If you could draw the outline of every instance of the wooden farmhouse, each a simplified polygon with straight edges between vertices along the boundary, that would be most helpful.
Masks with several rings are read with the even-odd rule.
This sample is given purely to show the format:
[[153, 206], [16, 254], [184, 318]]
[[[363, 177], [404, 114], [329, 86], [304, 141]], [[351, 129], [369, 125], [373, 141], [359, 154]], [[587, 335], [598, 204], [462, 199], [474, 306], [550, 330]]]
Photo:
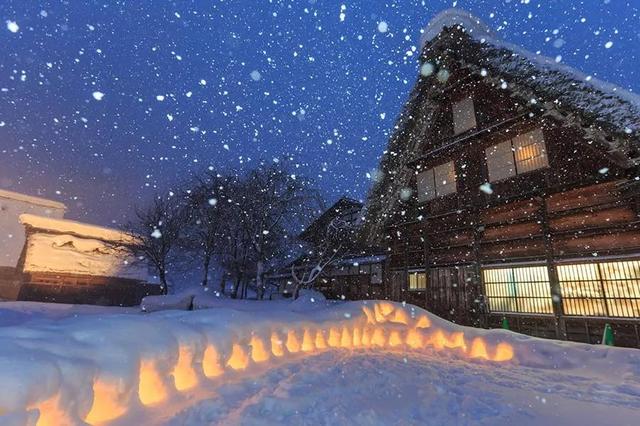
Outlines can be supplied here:
[[62, 219], [66, 206], [57, 202], [0, 190], [0, 260], [0, 299], [11, 300], [108, 305], [137, 305], [145, 295], [162, 293], [159, 285], [150, 284], [147, 264], [132, 257], [127, 247], [137, 243], [136, 237], [120, 231]]
[[456, 323], [498, 328], [505, 317], [512, 330], [543, 337], [593, 342], [600, 341], [605, 323], [612, 324], [618, 345], [640, 346], [640, 179], [638, 164], [640, 141], [640, 102], [637, 96], [501, 40], [475, 17], [452, 9], [437, 16], [425, 31], [421, 56], [420, 73], [380, 164], [381, 179], [370, 192], [363, 232], [369, 244], [377, 244], [386, 251], [384, 290], [390, 299], [416, 304]]
[[[322, 292], [326, 297], [334, 299], [381, 299], [385, 297], [383, 282], [383, 270], [385, 255], [378, 249], [365, 248], [359, 244], [342, 251], [324, 270], [314, 284], [314, 288]], [[296, 281], [293, 279], [292, 268], [300, 275], [311, 266], [315, 264], [314, 254], [327, 238], [327, 230], [333, 222], [338, 221], [351, 227], [356, 233], [361, 221], [363, 204], [347, 197], [343, 197], [326, 210], [299, 235], [299, 240], [309, 248], [309, 253], [299, 257], [293, 262], [278, 269], [267, 275], [267, 280], [278, 287], [278, 293], [292, 295]]]

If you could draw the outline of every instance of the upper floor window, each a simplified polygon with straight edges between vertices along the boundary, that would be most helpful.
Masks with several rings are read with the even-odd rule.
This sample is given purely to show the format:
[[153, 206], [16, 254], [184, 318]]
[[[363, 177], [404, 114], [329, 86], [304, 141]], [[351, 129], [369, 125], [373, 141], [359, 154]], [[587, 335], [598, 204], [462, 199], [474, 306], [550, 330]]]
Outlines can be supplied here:
[[512, 139], [490, 147], [485, 150], [486, 157], [489, 176], [489, 181], [493, 182], [501, 180], [548, 166], [548, 161], [542, 129], [536, 129], [525, 134], [519, 135]]
[[442, 196], [456, 192], [456, 179], [454, 163], [451, 161], [419, 173], [417, 178], [418, 200], [422, 202], [427, 201]]
[[453, 113], [454, 134], [457, 135], [476, 127], [476, 119], [473, 100], [471, 97], [467, 97], [455, 103], [454, 102], [452, 107]]

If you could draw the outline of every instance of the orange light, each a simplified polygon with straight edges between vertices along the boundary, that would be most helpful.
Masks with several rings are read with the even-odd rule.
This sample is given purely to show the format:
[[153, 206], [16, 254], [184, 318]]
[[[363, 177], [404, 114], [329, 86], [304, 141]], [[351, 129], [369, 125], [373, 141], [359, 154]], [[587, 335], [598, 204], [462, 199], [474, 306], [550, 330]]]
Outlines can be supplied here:
[[365, 306], [365, 307], [362, 308], [365, 315], [366, 315], [368, 324], [375, 324], [376, 322], [375, 316], [371, 309]]
[[181, 345], [179, 348], [179, 357], [172, 373], [174, 380], [175, 386], [178, 391], [183, 391], [195, 387], [198, 383], [198, 378], [196, 373], [193, 368], [193, 354], [190, 348]]
[[327, 347], [323, 332], [322, 330], [317, 330], [316, 334], [315, 345], [317, 349], [326, 349]]
[[315, 347], [311, 334], [308, 329], [305, 329], [303, 336], [303, 340], [301, 348], [303, 352], [310, 352], [315, 350]]
[[403, 343], [400, 334], [397, 330], [392, 330], [389, 337], [389, 346], [394, 347], [401, 345]]
[[245, 351], [241, 346], [237, 344], [233, 344], [232, 349], [232, 354], [227, 362], [227, 366], [228, 366], [235, 370], [242, 370], [246, 369], [249, 363], [249, 358]]
[[368, 328], [365, 327], [362, 332], [361, 342], [363, 346], [367, 347], [371, 345], [371, 334]]
[[493, 360], [498, 362], [502, 362], [511, 360], [514, 356], [513, 347], [506, 343], [502, 342], [497, 345], [495, 356], [494, 356]]
[[328, 340], [329, 346], [334, 347], [339, 347], [340, 343], [340, 334], [336, 329], [332, 327], [329, 331], [329, 338]]
[[419, 318], [415, 326], [417, 328], [429, 328], [431, 325], [429, 318], [425, 315]]
[[471, 348], [469, 353], [469, 357], [476, 358], [489, 359], [487, 352], [486, 345], [483, 339], [476, 337], [472, 342]]
[[213, 378], [221, 375], [225, 372], [220, 364], [219, 355], [217, 351], [213, 345], [208, 345], [204, 352], [203, 357], [202, 363], [204, 375], [208, 378]]
[[252, 336], [251, 340], [249, 344], [251, 347], [251, 356], [253, 361], [257, 363], [266, 361], [270, 358], [269, 354], [266, 349], [263, 341], [256, 336]]
[[58, 393], [36, 405], [34, 408], [38, 409], [39, 416], [35, 426], [55, 426], [73, 424], [67, 413], [60, 407], [60, 394]]
[[113, 383], [109, 383], [98, 379], [93, 383], [93, 400], [91, 408], [84, 421], [89, 424], [96, 424], [106, 422], [118, 418], [127, 412], [128, 408], [119, 401], [120, 393], [117, 385]]
[[278, 357], [282, 357], [284, 354], [284, 344], [282, 340], [277, 333], [273, 332], [271, 336], [271, 351], [274, 356]]
[[289, 330], [287, 336], [286, 346], [287, 350], [291, 353], [296, 353], [300, 351], [300, 344], [294, 330]]
[[416, 349], [421, 348], [423, 345], [423, 338], [421, 334], [417, 331], [413, 329], [411, 329], [407, 331], [406, 342], [411, 348]]
[[464, 339], [464, 335], [463, 332], [455, 332], [450, 335], [445, 344], [446, 347], [452, 349], [460, 348], [464, 350], [466, 349], [466, 343]]
[[375, 322], [378, 323], [382, 323], [386, 321], [385, 317], [382, 311], [380, 304], [374, 304], [374, 314]]
[[354, 347], [358, 347], [362, 345], [362, 335], [361, 331], [358, 327], [354, 327], [353, 332], [353, 345]]
[[380, 347], [384, 347], [386, 343], [386, 341], [383, 329], [379, 328], [375, 329], [373, 333], [372, 340], [373, 345]]
[[165, 385], [155, 366], [154, 361], [142, 361], [140, 368], [139, 386], [138, 393], [139, 398], [143, 405], [149, 406], [164, 401], [167, 397], [167, 393]]
[[409, 321], [409, 317], [405, 310], [401, 309], [396, 309], [394, 313], [394, 315], [391, 321], [391, 322], [396, 323], [407, 325], [408, 325]]
[[347, 328], [343, 326], [342, 331], [341, 339], [340, 343], [340, 347], [344, 348], [348, 348], [352, 347], [352, 338], [351, 334]]

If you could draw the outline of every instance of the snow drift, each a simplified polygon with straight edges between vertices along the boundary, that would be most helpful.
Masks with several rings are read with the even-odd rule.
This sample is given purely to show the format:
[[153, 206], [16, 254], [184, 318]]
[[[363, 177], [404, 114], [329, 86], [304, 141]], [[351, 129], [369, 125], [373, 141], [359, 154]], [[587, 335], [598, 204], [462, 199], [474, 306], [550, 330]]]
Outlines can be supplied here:
[[546, 368], [569, 368], [573, 365], [583, 365], [587, 356], [599, 369], [616, 368], [617, 374], [637, 373], [636, 351], [539, 340], [500, 330], [489, 331], [456, 326], [415, 307], [396, 303], [368, 301], [337, 304], [305, 314], [286, 310], [267, 310], [245, 311], [221, 308], [196, 311], [165, 311], [142, 315], [115, 315], [69, 318], [53, 323], [34, 323], [0, 329], [0, 425], [37, 425], [37, 426], [123, 423], [144, 411], [161, 407], [183, 394], [243, 375], [255, 373], [278, 364], [327, 351], [432, 351], [481, 363], [509, 363]]

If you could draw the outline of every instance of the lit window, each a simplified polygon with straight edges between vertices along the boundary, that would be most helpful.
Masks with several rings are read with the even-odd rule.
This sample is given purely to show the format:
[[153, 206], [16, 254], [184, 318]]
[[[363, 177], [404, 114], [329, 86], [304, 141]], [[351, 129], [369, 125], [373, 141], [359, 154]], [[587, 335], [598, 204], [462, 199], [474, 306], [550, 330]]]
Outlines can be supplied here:
[[612, 317], [640, 317], [640, 261], [624, 261], [622, 262], [610, 262], [561, 265], [557, 267], [563, 303], [563, 310], [566, 315], [605, 316]]
[[427, 201], [437, 197], [447, 195], [456, 192], [456, 177], [454, 164], [452, 161], [420, 173], [417, 175], [418, 201]]
[[530, 132], [520, 135], [515, 138], [487, 148], [485, 152], [490, 181], [493, 182], [505, 179], [516, 175], [525, 173], [548, 166], [548, 161], [542, 129], [537, 129]]
[[418, 291], [425, 290], [427, 286], [427, 277], [425, 271], [410, 271], [408, 277], [408, 282], [409, 290], [414, 291]]
[[454, 130], [454, 134], [457, 135], [476, 127], [476, 121], [473, 100], [470, 96], [454, 103], [452, 108], [453, 114]]
[[513, 139], [513, 144], [516, 163], [516, 169], [518, 174], [524, 173], [548, 166], [548, 162], [542, 129], [536, 129], [536, 130], [520, 135]]
[[534, 313], [551, 314], [553, 310], [548, 271], [545, 266], [502, 268], [483, 269], [483, 278], [490, 311], [495, 312]]

